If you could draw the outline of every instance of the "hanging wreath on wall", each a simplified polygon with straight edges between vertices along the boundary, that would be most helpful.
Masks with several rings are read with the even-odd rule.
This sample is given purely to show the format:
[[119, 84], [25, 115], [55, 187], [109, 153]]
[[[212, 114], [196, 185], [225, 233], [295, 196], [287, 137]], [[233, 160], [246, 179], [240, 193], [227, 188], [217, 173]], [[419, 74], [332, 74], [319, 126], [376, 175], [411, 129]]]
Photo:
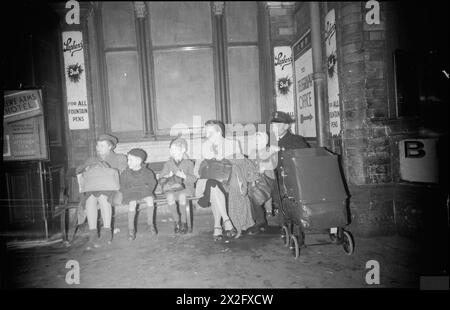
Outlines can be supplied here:
[[286, 76], [286, 77], [279, 78], [277, 81], [277, 86], [278, 92], [282, 95], [287, 95], [290, 91], [290, 87], [291, 89], [292, 82], [290, 78]]
[[79, 81], [84, 70], [83, 69], [81, 65], [77, 63], [78, 64], [69, 65], [67, 69], [67, 73], [70, 80], [70, 81], [75, 83], [79, 82]]
[[337, 53], [333, 52], [328, 56], [328, 72], [329, 78], [333, 78], [334, 75], [336, 71], [336, 67], [337, 59], [336, 54]]

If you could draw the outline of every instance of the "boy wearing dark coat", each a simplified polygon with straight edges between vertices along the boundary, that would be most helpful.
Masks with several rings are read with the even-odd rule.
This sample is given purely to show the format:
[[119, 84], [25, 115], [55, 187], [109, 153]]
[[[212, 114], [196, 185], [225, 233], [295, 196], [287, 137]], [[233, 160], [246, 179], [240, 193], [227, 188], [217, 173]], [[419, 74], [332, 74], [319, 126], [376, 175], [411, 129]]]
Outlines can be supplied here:
[[134, 148], [128, 152], [127, 156], [128, 162], [128, 168], [121, 174], [120, 179], [121, 191], [123, 196], [122, 201], [123, 205], [128, 205], [128, 238], [130, 241], [135, 239], [136, 235], [135, 222], [136, 208], [141, 202], [145, 202], [147, 206], [147, 223], [149, 227], [149, 232], [153, 234], [156, 233], [153, 224], [154, 193], [157, 183], [154, 172], [145, 166], [145, 162], [147, 155], [145, 151], [138, 148]]

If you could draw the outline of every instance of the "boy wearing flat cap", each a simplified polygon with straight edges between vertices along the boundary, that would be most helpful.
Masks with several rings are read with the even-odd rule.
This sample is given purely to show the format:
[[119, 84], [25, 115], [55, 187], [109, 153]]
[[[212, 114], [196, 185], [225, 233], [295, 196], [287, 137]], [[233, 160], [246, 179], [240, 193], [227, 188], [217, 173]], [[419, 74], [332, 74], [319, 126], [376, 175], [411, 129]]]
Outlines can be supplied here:
[[[111, 204], [114, 198], [119, 193], [116, 191], [97, 191], [93, 192], [87, 192], [82, 195], [81, 200], [81, 206], [85, 207], [90, 232], [89, 233], [89, 240], [87, 249], [97, 248], [101, 246], [101, 243], [110, 244], [112, 240], [111, 222], [112, 216], [112, 208]], [[79, 174], [96, 165], [102, 164], [114, 169], [118, 170], [119, 174], [125, 170], [127, 164], [127, 160], [125, 154], [117, 154], [113, 151], [118, 141], [117, 137], [107, 134], [102, 134], [97, 138], [96, 147], [96, 157], [89, 158], [85, 163], [76, 168], [76, 173]], [[99, 241], [97, 229], [98, 206], [100, 207], [103, 223], [103, 228], [100, 232], [100, 235], [103, 242]]]
[[136, 236], [135, 224], [136, 208], [143, 200], [147, 205], [147, 221], [150, 233], [154, 234], [156, 232], [153, 226], [154, 192], [157, 182], [154, 172], [145, 166], [145, 161], [147, 157], [147, 154], [143, 149], [135, 148], [128, 152], [127, 156], [128, 162], [128, 168], [121, 174], [120, 179], [121, 191], [123, 195], [122, 203], [129, 206], [128, 211], [128, 240], [133, 241]]

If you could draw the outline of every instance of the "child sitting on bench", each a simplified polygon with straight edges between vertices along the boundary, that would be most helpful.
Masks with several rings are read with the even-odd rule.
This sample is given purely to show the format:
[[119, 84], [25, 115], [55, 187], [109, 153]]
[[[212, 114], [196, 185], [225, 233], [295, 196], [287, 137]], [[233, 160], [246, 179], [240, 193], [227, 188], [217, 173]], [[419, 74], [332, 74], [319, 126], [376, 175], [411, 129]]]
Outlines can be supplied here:
[[135, 222], [136, 212], [136, 208], [142, 200], [147, 204], [147, 222], [150, 235], [151, 234], [157, 234], [153, 225], [154, 193], [157, 183], [154, 172], [145, 166], [145, 161], [147, 157], [147, 153], [143, 150], [138, 148], [134, 148], [128, 152], [127, 156], [128, 160], [128, 168], [122, 173], [120, 177], [121, 191], [123, 195], [122, 203], [129, 206], [128, 209], [128, 240], [134, 240], [136, 236]]
[[[187, 156], [187, 141], [184, 139], [179, 137], [171, 141], [170, 146], [170, 158], [164, 165], [160, 175], [161, 177], [159, 181], [162, 186], [163, 191], [165, 195], [170, 209], [174, 217], [175, 225], [174, 232], [184, 234], [188, 232], [186, 205], [187, 207], [187, 197], [195, 194], [194, 186], [196, 179], [194, 172], [194, 164]], [[179, 216], [177, 205], [177, 200], [179, 204], [181, 219]]]

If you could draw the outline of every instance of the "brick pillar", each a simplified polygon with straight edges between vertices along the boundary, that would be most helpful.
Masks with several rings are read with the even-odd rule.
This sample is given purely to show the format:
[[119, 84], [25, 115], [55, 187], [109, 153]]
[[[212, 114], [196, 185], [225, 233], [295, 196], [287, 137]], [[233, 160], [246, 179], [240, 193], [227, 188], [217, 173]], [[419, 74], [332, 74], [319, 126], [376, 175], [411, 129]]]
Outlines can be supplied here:
[[[395, 119], [394, 107], [389, 95], [389, 84], [394, 82], [394, 77], [389, 72], [392, 63], [389, 53], [393, 52], [392, 47], [388, 45], [386, 37], [396, 40], [391, 29], [386, 29], [386, 7], [391, 4], [380, 2], [380, 23], [370, 25], [365, 22], [366, 2], [347, 2], [337, 4], [337, 38], [342, 106], [342, 153], [345, 172], [351, 194], [352, 229], [359, 234], [365, 235], [398, 233], [413, 234], [421, 227], [421, 209], [430, 193], [419, 186], [412, 189], [410, 184], [400, 183], [398, 142], [404, 138], [418, 137], [418, 122], [413, 120]], [[412, 199], [411, 192], [416, 192], [416, 198]]]

